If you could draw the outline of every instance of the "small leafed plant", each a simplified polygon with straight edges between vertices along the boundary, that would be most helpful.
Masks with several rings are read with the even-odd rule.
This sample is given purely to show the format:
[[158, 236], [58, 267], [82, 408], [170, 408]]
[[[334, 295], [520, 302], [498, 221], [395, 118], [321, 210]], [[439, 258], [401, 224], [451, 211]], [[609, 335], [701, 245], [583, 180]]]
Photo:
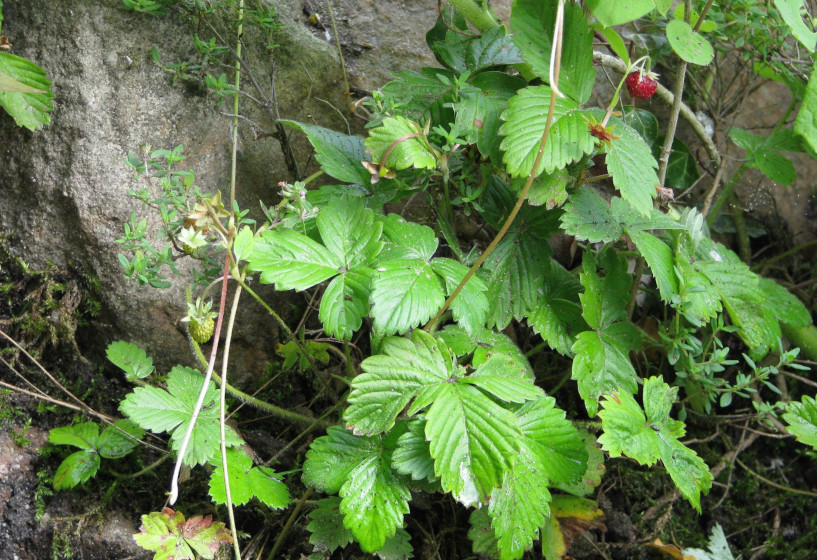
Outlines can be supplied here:
[[[684, 208], [672, 203], [674, 192], [690, 188], [700, 177], [698, 166], [720, 165], [717, 150], [698, 163], [670, 126], [662, 135], [653, 113], [621, 102], [625, 84], [632, 99], [664, 99], [699, 132], [704, 127], [648, 70], [663, 57], [682, 61], [674, 80], [705, 70], [716, 55], [705, 34], [720, 29], [706, 19], [712, 3], [670, 12], [670, 0], [614, 1], [515, 0], [509, 29], [496, 21], [486, 3], [452, 0], [426, 38], [441, 67], [404, 71], [370, 97], [365, 138], [289, 120], [275, 121], [307, 135], [327, 184], [309, 189], [314, 178], [281, 184], [281, 202], [264, 209], [265, 223], [255, 224], [235, 201], [199, 192], [191, 172], [177, 170], [182, 148], [130, 154], [128, 163], [147, 183], [133, 195], [160, 212], [162, 247], [157, 249], [144, 220], [127, 223], [120, 258], [129, 278], [166, 288], [178, 257], [198, 260], [197, 287], [231, 279], [261, 302], [247, 281], [251, 276], [279, 291], [312, 291], [323, 338], [315, 342], [295, 332], [264, 302], [288, 339], [278, 347], [287, 367], [312, 370], [329, 361], [328, 344], [343, 347], [350, 388], [339, 421], [311, 443], [302, 466], [301, 483], [324, 494], [308, 517], [317, 559], [351, 543], [385, 558], [409, 558], [413, 554], [405, 519], [415, 492], [443, 493], [469, 510], [473, 553], [504, 559], [518, 559], [538, 541], [546, 559], [563, 558], [573, 536], [601, 523], [602, 512], [591, 497], [604, 471], [604, 457], [627, 457], [644, 467], [661, 463], [683, 497], [698, 511], [714, 480], [704, 460], [684, 442], [687, 412], [712, 413], [750, 396], [759, 421], [784, 420], [798, 440], [817, 447], [817, 407], [814, 400], [767, 402], [759, 396], [781, 392], [772, 380], [782, 368], [797, 368], [798, 350], [783, 350], [783, 331], [811, 328], [812, 319], [806, 307], [782, 285], [758, 275], [740, 256], [711, 237], [709, 228], [732, 193], [732, 180], [712, 208]], [[209, 492], [216, 504], [244, 504], [254, 496], [273, 509], [287, 507], [291, 495], [279, 476], [244, 452], [240, 435], [224, 423], [210, 362], [206, 373], [177, 365], [162, 384], [143, 384], [154, 368], [141, 349], [117, 342], [108, 353], [137, 386], [119, 408], [138, 428], [167, 434], [181, 464], [213, 466]], [[766, 138], [733, 128], [729, 135], [748, 155], [733, 179], [750, 166], [785, 184], [791, 163], [781, 152], [815, 150], [816, 125], [801, 111], [793, 130], [779, 126]], [[228, 540], [214, 524], [203, 543], [190, 536], [182, 514], [167, 510], [145, 516], [140, 543], [167, 558], [167, 543], [199, 551]], [[645, 17], [658, 26], [671, 51], [632, 59], [615, 27]], [[543, 356], [564, 358], [582, 410], [570, 409], [533, 365]], [[186, 314], [195, 348], [213, 335], [210, 320], [226, 313], [197, 298]], [[616, 71], [615, 89], [604, 108], [588, 106], [596, 79], [595, 60]], [[817, 103], [817, 80], [805, 84], [769, 65], [757, 68], [791, 85], [807, 108]], [[395, 210], [417, 198], [428, 210], [425, 224], [408, 220]], [[129, 8], [158, 13], [167, 2], [127, 1]], [[82, 453], [104, 456], [98, 440], [83, 437]], [[550, 240], [569, 238], [571, 255], [555, 254]], [[358, 365], [349, 351], [352, 341], [369, 352]], [[794, 28], [794, 37], [813, 52], [816, 40]], [[211, 63], [228, 52], [203, 41]], [[603, 37], [612, 55], [593, 51], [594, 36]], [[234, 86], [210, 80], [218, 95]], [[791, 3], [776, 3], [788, 22]], [[742, 218], [739, 208], [731, 216], [737, 228]], [[67, 478], [81, 483], [87, 470]]]

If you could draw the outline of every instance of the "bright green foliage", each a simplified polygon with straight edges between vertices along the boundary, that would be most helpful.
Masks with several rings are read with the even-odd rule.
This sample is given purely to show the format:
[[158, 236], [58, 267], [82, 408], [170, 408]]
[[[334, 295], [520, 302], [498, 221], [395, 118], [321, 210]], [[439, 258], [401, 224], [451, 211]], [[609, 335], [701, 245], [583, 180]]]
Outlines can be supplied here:
[[361, 365], [364, 372], [353, 381], [349, 407], [344, 415], [346, 422], [356, 433], [373, 434], [387, 430], [393, 425], [397, 413], [414, 400], [408, 412], [413, 415], [427, 408], [425, 435], [430, 444], [430, 453], [434, 460], [434, 474], [440, 478], [443, 489], [467, 504], [487, 500], [492, 489], [501, 483], [504, 472], [510, 468], [517, 452], [521, 433], [512, 414], [487, 395], [508, 402], [520, 402], [537, 398], [542, 392], [532, 384], [525, 369], [514, 367], [515, 361], [500, 354], [491, 357], [469, 376], [454, 362], [445, 343], [421, 331], [414, 331], [411, 340], [404, 338], [388, 338], [383, 343], [383, 354], [368, 358]]
[[372, 276], [371, 266], [383, 247], [381, 239], [382, 223], [375, 221], [373, 211], [365, 207], [363, 200], [356, 197], [342, 196], [334, 199], [317, 216], [316, 223], [323, 245], [307, 236], [290, 229], [281, 228], [263, 233], [248, 258], [251, 270], [261, 271], [261, 282], [274, 283], [279, 290], [293, 289], [304, 290], [335, 276], [327, 287], [321, 302], [319, 316], [327, 333], [348, 341], [361, 326], [363, 316], [368, 315]]
[[403, 523], [403, 515], [409, 511], [408, 502], [410, 495], [407, 485], [390, 468], [391, 450], [386, 448], [381, 437], [367, 438], [354, 435], [337, 427], [327, 429], [327, 436], [316, 439], [307, 455], [303, 470], [303, 482], [329, 494], [339, 493], [342, 499], [339, 505], [339, 512], [344, 516], [343, 525], [350, 530], [365, 552], [378, 551]]
[[[551, 89], [547, 86], [531, 86], [521, 90], [508, 101], [506, 111], [501, 115], [504, 122], [499, 131], [506, 138], [502, 141], [501, 148], [505, 153], [503, 161], [509, 174], [514, 177], [526, 177], [531, 174], [547, 119], [551, 94]], [[593, 150], [593, 139], [590, 135], [582, 112], [577, 110], [578, 106], [574, 101], [565, 98], [556, 100], [551, 130], [542, 159], [534, 174], [549, 173]], [[562, 119], [568, 119], [565, 123], [559, 124]]]
[[57, 445], [70, 445], [81, 449], [68, 456], [58, 467], [53, 480], [54, 490], [69, 489], [87, 481], [97, 473], [100, 463], [100, 458], [113, 459], [120, 458], [131, 452], [138, 444], [138, 439], [144, 436], [144, 431], [129, 420], [120, 420], [108, 426], [100, 434], [98, 425], [92, 421], [72, 426], [61, 427], [50, 430], [49, 443]]
[[794, 131], [801, 136], [811, 149], [813, 151], [817, 151], [817, 69], [813, 69], [806, 87], [801, 106], [796, 118], [794, 127]]
[[453, 90], [454, 75], [447, 70], [436, 68], [424, 68], [419, 72], [408, 70], [402, 71], [396, 75], [397, 79], [387, 84], [382, 88], [382, 92], [387, 98], [400, 105], [402, 114], [411, 119], [420, 120], [428, 116], [432, 108], [436, 108], [441, 101], [449, 96]]
[[530, 311], [528, 315], [528, 324], [554, 349], [563, 354], [570, 354], [575, 338], [573, 333], [586, 330], [587, 326], [581, 316], [581, 305], [579, 299], [579, 294], [583, 289], [582, 285], [556, 261], [551, 259], [547, 270], [544, 275], [544, 287], [542, 295]]
[[805, 23], [801, 14], [803, 8], [803, 4], [802, 0], [774, 0], [774, 3], [781, 17], [789, 27], [793, 35], [808, 51], [813, 53], [817, 44], [817, 33], [813, 32]]
[[212, 560], [220, 547], [233, 542], [230, 532], [222, 522], [213, 522], [211, 517], [198, 515], [186, 520], [184, 514], [165, 507], [161, 512], [154, 512], [142, 516], [140, 532], [134, 535], [134, 539], [139, 546], [146, 550], [154, 552], [154, 560], [194, 560], [198, 558]]
[[[137, 387], [120, 404], [120, 410], [141, 427], [156, 433], [167, 432], [171, 434], [171, 446], [176, 452], [180, 449], [183, 437], [192, 418], [194, 407], [205, 379], [199, 371], [186, 367], [178, 366], [169, 371], [166, 390], [151, 386]], [[220, 439], [218, 393], [212, 381], [205, 392], [204, 405], [196, 420], [184, 459], [185, 464], [192, 466], [210, 461], [218, 453]], [[244, 443], [231, 427], [226, 426], [226, 443], [229, 448]]]
[[425, 437], [425, 421], [421, 419], [409, 421], [406, 431], [398, 439], [392, 457], [392, 465], [395, 470], [402, 474], [410, 476], [414, 481], [425, 480], [431, 483], [439, 482], [434, 472], [434, 462], [430, 452], [429, 444]]
[[25, 59], [6, 52], [0, 51], [0, 85], [5, 84], [0, 90], [0, 106], [15, 120], [16, 124], [34, 131], [50, 123], [50, 113], [53, 109], [52, 100], [54, 96], [50, 89], [51, 81], [47, 79], [45, 71], [35, 64]]
[[[515, 0], [511, 20], [511, 26], [514, 31], [513, 40], [519, 48], [525, 61], [529, 64], [536, 75], [547, 82], [549, 80], [551, 47], [554, 35], [557, 0]], [[565, 4], [564, 36], [571, 38], [564, 42], [561, 57], [561, 74], [559, 80], [558, 89], [578, 103], [584, 103], [589, 99], [595, 77], [595, 69], [592, 62], [592, 32], [580, 6], [569, 2]], [[540, 137], [543, 126], [538, 129]]]
[[578, 496], [586, 496], [593, 493], [600, 484], [602, 476], [605, 472], [604, 460], [605, 458], [604, 453], [597, 444], [595, 437], [586, 430], [579, 430], [584, 443], [587, 454], [587, 467], [584, 474], [578, 482], [566, 484], [562, 483], [555, 484], [555, 486], [571, 494]]
[[321, 127], [282, 119], [278, 121], [299, 130], [306, 134], [315, 151], [315, 157], [325, 173], [341, 181], [365, 185], [369, 183], [370, 175], [360, 162], [367, 159], [362, 138], [355, 136], [346, 135]]
[[686, 433], [683, 422], [671, 419], [669, 415], [672, 405], [676, 401], [677, 387], [670, 388], [660, 377], [651, 377], [644, 382], [643, 398], [644, 411], [628, 392], [615, 391], [606, 396], [600, 415], [604, 432], [599, 438], [602, 448], [613, 457], [625, 455], [644, 465], [652, 465], [660, 458], [683, 496], [700, 512], [700, 492], [707, 494], [712, 482], [712, 477], [705, 463], [690, 449], [684, 446], [679, 440]]
[[[254, 467], [252, 458], [240, 448], [231, 448], [226, 450], [229, 473], [230, 491], [231, 500], [233, 505], [243, 505], [254, 497], [269, 507], [275, 509], [286, 508], [290, 501], [289, 490], [272, 468], [262, 467]], [[218, 504], [226, 504], [227, 500], [224, 482], [224, 474], [221, 456], [219, 454], [210, 460], [215, 468], [210, 476], [209, 492], [214, 502]]]
[[148, 357], [143, 349], [133, 344], [122, 341], [117, 341], [112, 343], [107, 347], [106, 354], [108, 358], [112, 363], [125, 371], [127, 380], [132, 382], [137, 379], [141, 379], [150, 375], [154, 368], [152, 358]]
[[418, 124], [403, 117], [392, 117], [383, 120], [379, 127], [372, 129], [364, 142], [367, 150], [370, 154], [373, 162], [377, 163], [384, 168], [398, 170], [406, 169], [410, 167], [421, 169], [434, 169], [436, 165], [436, 158], [427, 141], [421, 128]]
[[595, 260], [588, 252], [583, 255], [583, 272], [580, 276], [585, 292], [579, 296], [582, 302], [583, 317], [591, 329], [578, 335], [572, 349], [575, 354], [573, 363], [572, 376], [578, 383], [579, 392], [584, 400], [589, 416], [594, 416], [598, 409], [598, 397], [605, 393], [622, 390], [635, 393], [637, 389], [637, 375], [628, 357], [629, 350], [636, 348], [640, 342], [638, 333], [631, 323], [627, 322], [625, 306], [629, 296], [631, 277], [626, 271], [626, 262], [613, 252], [607, 251], [602, 262], [608, 273], [602, 280], [597, 274]]
[[714, 59], [714, 50], [711, 44], [699, 33], [694, 31], [692, 27], [687, 23], [681, 20], [676, 19], [669, 22], [666, 28], [667, 38], [671, 47], [680, 58], [689, 63], [702, 66], [706, 66]]
[[594, 16], [604, 25], [609, 27], [626, 23], [639, 18], [645, 15], [655, 8], [655, 0], [632, 0], [625, 3], [615, 2], [611, 2], [608, 0], [587, 0], [586, 3], [591, 10]]
[[327, 364], [330, 359], [328, 351], [329, 345], [325, 343], [319, 342], [312, 340], [308, 340], [301, 344], [291, 339], [289, 342], [283, 344], [279, 343], [276, 349], [276, 353], [284, 359], [282, 366], [283, 371], [290, 369], [297, 364], [299, 371], [307, 371], [312, 367], [312, 363]]
[[817, 449], [817, 401], [813, 398], [805, 395], [800, 402], [793, 401], [787, 405], [787, 412], [783, 414], [783, 418], [789, 425], [786, 429], [800, 441]]
[[640, 213], [648, 217], [652, 211], [652, 199], [656, 196], [657, 174], [658, 163], [653, 156], [650, 149], [638, 133], [627, 125], [617, 119], [610, 119], [615, 126], [615, 132], [620, 138], [612, 140], [606, 159], [609, 172], [612, 176], [614, 185], [621, 193], [623, 198]]

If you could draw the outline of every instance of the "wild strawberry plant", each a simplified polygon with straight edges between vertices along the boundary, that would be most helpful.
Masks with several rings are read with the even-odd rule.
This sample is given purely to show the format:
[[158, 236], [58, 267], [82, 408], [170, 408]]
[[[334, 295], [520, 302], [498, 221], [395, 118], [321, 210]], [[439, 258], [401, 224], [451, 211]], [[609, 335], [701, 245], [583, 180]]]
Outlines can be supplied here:
[[[733, 128], [728, 134], [748, 155], [713, 206], [683, 208], [673, 203], [673, 189], [687, 189], [722, 159], [706, 138], [703, 125], [680, 100], [688, 64], [703, 72], [716, 55], [706, 33], [725, 33], [712, 2], [686, 2], [673, 12], [670, 0], [610, 1], [516, 0], [508, 27], [497, 22], [486, 3], [452, 0], [426, 38], [441, 67], [403, 71], [372, 95], [365, 138], [293, 121], [277, 121], [307, 135], [327, 184], [308, 189], [315, 177], [281, 186], [282, 201], [264, 209], [266, 224], [248, 221], [236, 202], [198, 193], [191, 175], [171, 169], [182, 157], [179, 149], [130, 157], [129, 164], [153, 186], [135, 194], [162, 212], [163, 234], [176, 248], [155, 249], [143, 223], [132, 220], [121, 243], [134, 257], [120, 257], [130, 277], [160, 287], [168, 284], [163, 271], [184, 254], [205, 263], [200, 279], [223, 278], [220, 311], [190, 301], [189, 324], [215, 312], [218, 342], [228, 276], [251, 295], [250, 276], [281, 291], [312, 291], [322, 332], [345, 351], [349, 389], [339, 421], [311, 443], [302, 466], [301, 483], [326, 495], [309, 515], [316, 559], [354, 541], [365, 551], [402, 559], [413, 554], [405, 522], [415, 492], [442, 492], [469, 510], [474, 553], [508, 559], [519, 558], [539, 540], [546, 558], [563, 558], [570, 541], [565, 519], [590, 528], [602, 514], [590, 497], [603, 471], [604, 453], [649, 466], [661, 463], [683, 497], [698, 511], [714, 480], [707, 465], [684, 440], [688, 410], [708, 414], [731, 405], [732, 399], [780, 393], [772, 379], [783, 368], [796, 368], [797, 350], [783, 350], [783, 332], [812, 327], [808, 309], [782, 285], [760, 276], [735, 252], [711, 238], [709, 228], [747, 165], [786, 183], [790, 163], [780, 152], [814, 150], [817, 130], [809, 111], [817, 101], [817, 81], [798, 85], [803, 104], [793, 131], [780, 126], [766, 138]], [[277, 475], [240, 450], [241, 440], [217, 412], [211, 360], [206, 374], [180, 366], [168, 373], [166, 387], [138, 386], [123, 402], [120, 410], [143, 429], [170, 434], [172, 448], [188, 466], [212, 463], [211, 495], [217, 503], [243, 504], [254, 495], [271, 507], [286, 507], [290, 494]], [[808, 396], [792, 404], [753, 399], [759, 421], [783, 418], [797, 438], [813, 446], [817, 440], [817, 408]], [[546, 355], [563, 355], [583, 410], [569, 409], [556, 390], [549, 395], [530, 360]], [[635, 59], [616, 28], [647, 17], [673, 50]], [[307, 369], [329, 361], [325, 346], [295, 333], [264, 303], [291, 339], [283, 347], [289, 361]], [[631, 99], [659, 98], [670, 104], [670, 126], [662, 133], [652, 112], [623, 104], [625, 84]], [[674, 133], [680, 113], [698, 134], [712, 161], [697, 161]], [[135, 380], [150, 374], [145, 355], [122, 345], [117, 363]], [[589, 104], [598, 76], [596, 61], [614, 72], [614, 87], [601, 108]], [[791, 2], [775, 2], [797, 41], [813, 52], [815, 38], [796, 25]], [[649, 70], [667, 56], [677, 63], [675, 96]], [[428, 212], [425, 224], [408, 220], [398, 211], [417, 199]], [[370, 349], [358, 368], [349, 351], [352, 340]], [[552, 239], [573, 243], [567, 255], [552, 250]], [[603, 37], [609, 54], [593, 51], [594, 36]], [[533, 348], [520, 345], [518, 333], [541, 340]], [[797, 76], [776, 73], [795, 90]], [[744, 346], [742, 356], [730, 350], [728, 342]], [[739, 209], [731, 214], [737, 229], [743, 219]], [[756, 66], [769, 76], [777, 66]], [[659, 358], [643, 361], [646, 349]]]

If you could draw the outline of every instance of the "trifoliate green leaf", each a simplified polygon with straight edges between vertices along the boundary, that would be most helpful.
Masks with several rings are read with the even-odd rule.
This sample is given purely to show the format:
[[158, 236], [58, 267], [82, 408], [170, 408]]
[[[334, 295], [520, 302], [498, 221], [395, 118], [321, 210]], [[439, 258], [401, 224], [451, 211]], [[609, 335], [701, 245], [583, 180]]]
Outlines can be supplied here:
[[580, 283], [556, 261], [551, 259], [548, 272], [544, 274], [544, 292], [528, 315], [528, 323], [552, 348], [565, 355], [570, 354], [572, 346], [575, 340], [575, 333], [587, 329], [581, 316], [581, 309], [579, 294], [583, 289]]
[[707, 493], [713, 479], [706, 464], [691, 450], [678, 441], [685, 433], [684, 424], [669, 417], [671, 407], [676, 398], [678, 388], [665, 384], [659, 376], [645, 380], [643, 397], [644, 411], [630, 394], [625, 392], [613, 392], [605, 398], [603, 410], [599, 413], [604, 431], [599, 441], [604, 449], [614, 458], [624, 454], [645, 465], [650, 465], [660, 458], [681, 493], [700, 512], [700, 492]]
[[384, 262], [388, 260], [409, 259], [417, 259], [430, 260], [436, 251], [439, 244], [439, 239], [432, 228], [406, 220], [397, 214], [390, 214], [383, 220], [383, 238], [386, 244], [380, 254], [379, 261]]
[[100, 463], [100, 456], [94, 451], [78, 451], [68, 456], [58, 467], [53, 480], [53, 486], [55, 490], [60, 490], [69, 489], [85, 482], [97, 473]]
[[434, 169], [436, 165], [436, 158], [426, 138], [420, 125], [401, 116], [385, 118], [380, 125], [370, 130], [369, 135], [364, 142], [367, 150], [371, 155], [372, 161], [387, 169], [400, 170], [412, 167], [419, 169]]
[[544, 524], [550, 512], [549, 503], [551, 498], [546, 479], [543, 475], [543, 467], [538, 457], [523, 442], [518, 456], [511, 472], [506, 472], [501, 487], [493, 489], [488, 509], [502, 560], [515, 560], [521, 558], [525, 551], [533, 546], [533, 541], [538, 535], [539, 528]]
[[317, 551], [330, 553], [351, 543], [354, 538], [352, 532], [343, 525], [343, 516], [339, 510], [341, 498], [334, 496], [318, 500], [317, 508], [309, 514], [310, 522], [307, 527], [311, 534], [309, 539]]
[[[142, 428], [158, 433], [163, 432], [171, 432], [171, 447], [178, 452], [188, 426], [192, 418], [193, 410], [204, 381], [204, 376], [196, 370], [186, 367], [176, 366], [168, 373], [168, 391], [154, 387], [138, 387], [120, 403], [119, 409]], [[220, 439], [218, 393], [212, 381], [205, 392], [204, 405], [196, 420], [184, 459], [185, 464], [193, 466], [207, 462], [218, 452]], [[229, 425], [226, 429], [226, 441], [228, 448], [244, 443]]]
[[112, 363], [125, 371], [128, 381], [144, 378], [150, 375], [154, 368], [152, 358], [148, 357], [143, 349], [133, 344], [123, 341], [116, 341], [109, 345], [106, 352], [107, 357]]
[[804, 327], [812, 324], [811, 316], [808, 310], [800, 300], [785, 288], [773, 280], [767, 278], [759, 277], [760, 289], [766, 295], [765, 307], [782, 322], [795, 327]]
[[431, 456], [428, 442], [425, 437], [425, 422], [420, 420], [414, 420], [408, 423], [408, 431], [404, 433], [398, 438], [396, 447], [391, 458], [392, 466], [397, 472], [410, 476], [414, 480], [426, 480], [433, 483], [438, 480], [434, 472], [434, 462]]
[[342, 340], [351, 340], [354, 334], [362, 325], [362, 318], [369, 314], [369, 299], [371, 291], [371, 282], [372, 270], [365, 267], [359, 267], [339, 275], [330, 282], [322, 296], [319, 313], [319, 317], [327, 334]]
[[134, 539], [140, 547], [150, 551], [155, 551], [154, 560], [193, 560], [197, 558], [212, 560], [221, 546], [233, 543], [231, 533], [222, 522], [213, 522], [211, 516], [204, 517], [198, 515], [186, 520], [184, 514], [165, 507], [161, 512], [154, 512], [142, 516], [141, 532], [134, 535]]
[[40, 93], [5, 90], [0, 89], [0, 104], [15, 121], [17, 125], [26, 127], [30, 130], [35, 130], [50, 123], [50, 113], [53, 109], [52, 100], [54, 96], [51, 90], [51, 81], [47, 79], [45, 71], [34, 63], [25, 59], [6, 52], [0, 52], [0, 75], [6, 76], [18, 83], [38, 91]]
[[[563, 93], [580, 103], [584, 103], [589, 99], [595, 78], [595, 69], [592, 62], [592, 43], [593, 33], [580, 6], [572, 3], [565, 3], [563, 29], [564, 37], [570, 37], [569, 41], [564, 42], [561, 53], [561, 72], [558, 87]], [[536, 75], [546, 81], [549, 79], [551, 47], [553, 41], [558, 0], [516, 0], [511, 18], [511, 27], [514, 31], [513, 39], [522, 53], [522, 57], [532, 68]]]
[[542, 396], [537, 400], [528, 402], [516, 411], [519, 426], [524, 436], [523, 445], [528, 447], [535, 455], [541, 463], [540, 475], [550, 483], [559, 484], [578, 482], [586, 469], [588, 453], [580, 432], [565, 417], [565, 411], [555, 407], [555, 398]]
[[[470, 333], [477, 332], [483, 328], [487, 318], [489, 307], [488, 299], [486, 295], [487, 287], [475, 274], [467, 282], [454, 300], [451, 306], [454, 319]], [[447, 296], [451, 295], [465, 276], [468, 271], [467, 267], [453, 260], [445, 258], [437, 258], [432, 261], [431, 265], [434, 271], [442, 277], [445, 283]]]
[[371, 438], [356, 436], [349, 431], [337, 426], [327, 428], [327, 434], [313, 441], [307, 453], [303, 468], [302, 480], [304, 484], [313, 487], [322, 492], [329, 494], [337, 494], [352, 470], [361, 460], [379, 448], [380, 442], [375, 438]]
[[805, 395], [800, 402], [795, 401], [791, 402], [787, 405], [786, 413], [783, 414], [783, 418], [789, 425], [786, 429], [797, 438], [800, 442], [813, 447], [817, 450], [817, 401], [813, 398]]
[[384, 243], [380, 240], [383, 226], [381, 222], [375, 222], [374, 212], [365, 206], [361, 198], [345, 195], [331, 198], [327, 206], [322, 209], [315, 221], [323, 243], [330, 253], [341, 260], [345, 270], [372, 262], [382, 250]]
[[442, 281], [427, 260], [419, 259], [388, 260], [379, 264], [373, 273], [372, 309], [371, 314], [373, 318], [375, 330], [383, 334], [403, 333], [428, 321], [442, 306], [445, 300], [445, 294]]
[[310, 238], [292, 230], [284, 228], [263, 232], [254, 244], [253, 252], [248, 259], [250, 270], [261, 272], [260, 279], [262, 283], [274, 283], [277, 290], [305, 290], [337, 274], [343, 265], [342, 256], [334, 254], [326, 248]]
[[391, 427], [397, 414], [406, 406], [422, 387], [433, 385], [454, 377], [453, 363], [444, 342], [438, 340], [423, 331], [415, 330], [411, 338], [391, 337], [383, 341], [382, 355], [373, 355], [360, 363], [364, 373], [357, 376], [352, 383], [352, 391], [348, 400], [350, 404], [343, 416], [347, 425], [357, 433], [369, 435], [385, 431]]
[[404, 529], [398, 528], [395, 534], [391, 537], [387, 538], [384, 546], [374, 553], [381, 560], [408, 560], [413, 557], [413, 548], [410, 542], [410, 534]]
[[643, 215], [650, 215], [653, 209], [652, 199], [656, 196], [658, 181], [657, 172], [658, 164], [653, 156], [649, 147], [635, 130], [617, 119], [612, 119], [615, 126], [615, 134], [621, 137], [612, 141], [606, 157], [606, 163], [614, 185], [621, 193], [622, 197], [635, 209]]
[[321, 127], [279, 118], [279, 122], [304, 132], [315, 150], [315, 157], [324, 172], [328, 175], [344, 182], [365, 185], [370, 182], [370, 175], [360, 162], [367, 159], [362, 138], [358, 136], [351, 136]]
[[410, 492], [406, 485], [396, 477], [382, 453], [373, 453], [365, 457], [352, 470], [339, 492], [342, 499], [339, 509], [344, 515], [344, 526], [351, 530], [364, 552], [372, 553], [382, 548], [388, 538], [394, 536], [398, 528], [402, 527], [404, 514], [409, 513]]
[[145, 431], [133, 422], [126, 419], [116, 421], [113, 425], [106, 427], [100, 435], [97, 441], [97, 450], [101, 457], [109, 459], [121, 458], [128, 454], [139, 444], [139, 440], [144, 436]]
[[[505, 138], [501, 144], [501, 149], [505, 152], [503, 159], [509, 174], [514, 177], [526, 177], [531, 174], [546, 124], [552, 90], [547, 86], [532, 86], [519, 90], [515, 96], [508, 100], [506, 111], [501, 115], [504, 122], [499, 131]], [[564, 115], [578, 108], [576, 103], [566, 98], [558, 98], [555, 105], [552, 126], [547, 142], [578, 141], [570, 138], [562, 139], [555, 137], [553, 128]], [[535, 174], [539, 175], [544, 171], [550, 173], [559, 167], [552, 161], [547, 162], [543, 156]]]
[[440, 477], [443, 490], [452, 494], [457, 500], [466, 505], [487, 501], [493, 489], [501, 484], [506, 471], [510, 470], [518, 453], [521, 433], [516, 424], [514, 415], [476, 388], [464, 383], [443, 383], [437, 384], [429, 398], [432, 402], [426, 413], [426, 437], [430, 442], [430, 452], [435, 461], [435, 474]]
[[544, 274], [546, 273], [549, 253], [549, 247], [544, 240], [539, 239], [530, 232], [518, 231], [507, 234], [484, 263], [480, 276], [488, 288], [487, 293], [489, 304], [488, 325], [494, 325], [500, 330], [505, 328], [513, 318], [521, 320], [529, 310], [535, 308], [540, 294]]
[[[272, 469], [265, 467], [254, 467], [252, 458], [240, 449], [227, 449], [227, 460], [229, 475], [231, 499], [233, 505], [242, 505], [248, 502], [251, 498], [256, 497], [267, 506], [274, 509], [281, 509], [289, 506], [290, 496], [288, 489]], [[226, 504], [227, 500], [222, 460], [220, 454], [210, 461], [215, 467], [210, 477], [209, 492], [214, 502], [218, 504]]]

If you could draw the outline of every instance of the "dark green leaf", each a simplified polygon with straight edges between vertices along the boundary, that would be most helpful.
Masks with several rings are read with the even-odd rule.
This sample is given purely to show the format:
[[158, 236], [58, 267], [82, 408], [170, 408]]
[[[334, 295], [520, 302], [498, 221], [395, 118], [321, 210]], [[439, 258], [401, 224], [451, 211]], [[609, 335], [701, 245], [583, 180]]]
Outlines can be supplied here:
[[371, 176], [360, 162], [367, 159], [362, 138], [357, 136], [349, 136], [338, 132], [314, 125], [306, 124], [280, 118], [278, 122], [300, 130], [306, 134], [315, 151], [315, 157], [325, 173], [341, 181], [365, 185], [369, 183]]

